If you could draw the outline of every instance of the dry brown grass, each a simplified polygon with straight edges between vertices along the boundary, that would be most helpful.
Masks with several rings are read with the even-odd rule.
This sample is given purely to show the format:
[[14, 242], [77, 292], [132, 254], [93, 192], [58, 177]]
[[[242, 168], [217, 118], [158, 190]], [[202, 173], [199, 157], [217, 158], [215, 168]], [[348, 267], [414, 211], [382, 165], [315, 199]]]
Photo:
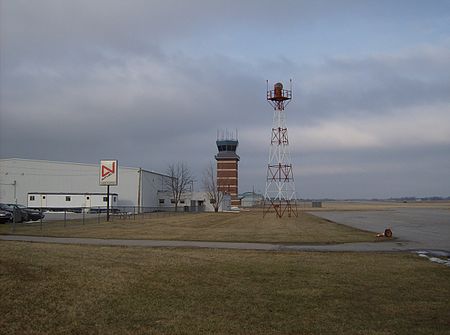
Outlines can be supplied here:
[[153, 249], [39, 244], [34, 243], [0, 242], [0, 334], [397, 334], [450, 334], [450, 269], [410, 254], [294, 253], [216, 250]]
[[[81, 237], [127, 239], [193, 240], [204, 241], [270, 242], [285, 243], [313, 243], [320, 244], [375, 241], [375, 234], [334, 223], [301, 211], [298, 217], [285, 217], [279, 220], [273, 215], [267, 215], [264, 219], [260, 210], [242, 212], [238, 214], [232, 213], [210, 213], [169, 215], [155, 214], [137, 217], [136, 220], [115, 220], [109, 223], [103, 222], [97, 223], [97, 220], [86, 221], [84, 225], [79, 221], [68, 221], [66, 225], [62, 222], [52, 222], [44, 223], [41, 231], [40, 223], [18, 225], [14, 233], [26, 235], [39, 235], [65, 237]], [[0, 228], [0, 233], [11, 233], [11, 227], [5, 225]]]

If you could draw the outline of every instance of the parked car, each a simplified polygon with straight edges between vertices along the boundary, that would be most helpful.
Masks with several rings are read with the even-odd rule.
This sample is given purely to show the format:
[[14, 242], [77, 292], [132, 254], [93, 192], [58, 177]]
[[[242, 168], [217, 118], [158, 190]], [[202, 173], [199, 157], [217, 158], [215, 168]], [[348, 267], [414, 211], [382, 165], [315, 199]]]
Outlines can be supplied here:
[[27, 208], [26, 206], [15, 204], [7, 204], [12, 207], [25, 213], [25, 215], [23, 215], [24, 221], [36, 221], [42, 219], [40, 218], [44, 218], [45, 215], [43, 214], [38, 210]]
[[12, 213], [8, 211], [6, 211], [0, 210], [0, 223], [4, 223], [11, 222], [12, 220]]
[[0, 203], [0, 210], [6, 211], [10, 213], [13, 219], [17, 222], [26, 222], [31, 220], [35, 221], [40, 219], [40, 218], [45, 216], [39, 212], [40, 211], [30, 209], [22, 205], [12, 204], [6, 204]]
[[10, 213], [12, 217], [15, 222], [19, 222], [28, 221], [28, 214], [24, 211], [15, 209], [13, 206], [7, 204], [1, 203], [0, 204], [0, 210], [6, 211]]

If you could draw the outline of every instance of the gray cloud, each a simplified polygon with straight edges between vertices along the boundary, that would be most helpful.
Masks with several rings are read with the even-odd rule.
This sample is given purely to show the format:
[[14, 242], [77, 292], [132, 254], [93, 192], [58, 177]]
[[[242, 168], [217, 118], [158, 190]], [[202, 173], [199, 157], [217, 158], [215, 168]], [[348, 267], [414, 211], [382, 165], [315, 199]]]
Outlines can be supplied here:
[[300, 109], [307, 110], [314, 110], [310, 117], [326, 117], [338, 113], [342, 115], [374, 114], [376, 115], [388, 113], [393, 109], [426, 105], [440, 103], [449, 103], [450, 79], [450, 51], [449, 47], [441, 48], [434, 48], [424, 47], [424, 49], [416, 50], [408, 50], [398, 54], [386, 54], [375, 57], [368, 57], [361, 59], [333, 59], [317, 67], [305, 69], [299, 90], [299, 99]]
[[[284, 32], [290, 24], [301, 26], [321, 23], [323, 10], [330, 2], [286, 2], [293, 7], [279, 27], [272, 23], [264, 29], [265, 21], [281, 18], [280, 12], [268, 10], [274, 2], [248, 2], [238, 5], [227, 2], [132, 1], [97, 1], [81, 2], [41, 1], [37, 2], [5, 1], [0, 4], [3, 14], [1, 18], [0, 83], [0, 157], [14, 157], [95, 162], [104, 157], [117, 157], [122, 164], [164, 171], [168, 163], [178, 160], [188, 161], [200, 180], [202, 170], [214, 156], [217, 128], [239, 129], [241, 190], [264, 189], [265, 170], [273, 111], [265, 101], [266, 78], [272, 81], [294, 79], [294, 99], [286, 110], [300, 197], [363, 197], [399, 195], [445, 195], [450, 185], [429, 175], [431, 168], [437, 176], [448, 176], [450, 169], [450, 119], [450, 50], [448, 41], [364, 55], [328, 55], [313, 62], [301, 59], [301, 53], [296, 49], [276, 57], [240, 57], [230, 52], [192, 52], [198, 46], [218, 45], [210, 37], [216, 34], [224, 41], [229, 33], [232, 43], [238, 30], [247, 25], [254, 39], [246, 47], [251, 55], [260, 35], [274, 28], [274, 34]], [[348, 5], [357, 12], [367, 12], [368, 8], [349, 1], [340, 6], [331, 4], [340, 16]], [[189, 46], [189, 50], [181, 50], [174, 47], [178, 43]], [[414, 163], [421, 157], [421, 164]]]

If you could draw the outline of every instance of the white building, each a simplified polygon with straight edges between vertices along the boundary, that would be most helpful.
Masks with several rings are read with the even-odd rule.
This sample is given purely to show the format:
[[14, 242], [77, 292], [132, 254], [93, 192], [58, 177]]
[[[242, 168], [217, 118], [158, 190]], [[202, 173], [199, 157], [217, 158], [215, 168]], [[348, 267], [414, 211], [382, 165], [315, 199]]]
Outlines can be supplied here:
[[249, 207], [260, 206], [263, 204], [264, 198], [262, 194], [260, 194], [253, 192], [246, 192], [244, 193], [239, 195], [239, 198], [241, 202], [241, 206], [244, 207]]
[[[201, 211], [214, 212], [214, 206], [209, 196], [206, 192], [191, 192], [189, 191], [182, 194], [179, 202], [178, 203], [178, 211], [186, 211], [203, 212]], [[158, 191], [159, 205], [162, 210], [163, 209], [173, 210], [175, 207], [175, 201], [173, 198], [172, 192], [168, 191]], [[229, 195], [224, 197], [222, 201], [219, 205], [219, 211], [230, 210], [231, 206], [231, 198]]]
[[[99, 186], [99, 164], [89, 164], [35, 160], [11, 158], [12, 159], [0, 159], [0, 203], [15, 203], [27, 205], [29, 193], [50, 194], [66, 194], [69, 198], [71, 194], [106, 193], [106, 186]], [[166, 179], [170, 176], [152, 171], [145, 170], [141, 168], [123, 167], [119, 165], [118, 186], [110, 186], [110, 192], [117, 194], [117, 201], [116, 206], [122, 206], [159, 207], [158, 191], [165, 190]]]
[[[26, 206], [35, 209], [40, 209], [57, 210], [68, 209], [78, 211], [90, 211], [98, 209], [101, 210], [108, 206], [107, 201], [107, 194], [103, 193], [70, 193], [64, 192], [60, 193], [38, 192], [29, 192]], [[118, 202], [118, 194], [109, 192], [109, 205], [111, 209], [116, 209]]]

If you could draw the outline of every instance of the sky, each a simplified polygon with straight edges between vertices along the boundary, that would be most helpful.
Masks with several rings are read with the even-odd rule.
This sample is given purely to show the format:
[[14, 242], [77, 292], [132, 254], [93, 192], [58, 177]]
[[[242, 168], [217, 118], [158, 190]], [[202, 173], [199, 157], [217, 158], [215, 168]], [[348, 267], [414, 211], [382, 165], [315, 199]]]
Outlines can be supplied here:
[[266, 81], [288, 83], [292, 79], [293, 99], [285, 110], [297, 194], [298, 198], [383, 198], [409, 196], [450, 196], [450, 1], [382, 0], [298, 1], [146, 0], [0, 0], [0, 156], [97, 164], [102, 159], [118, 159], [121, 166], [139, 167], [165, 173], [169, 164], [185, 162], [196, 177], [195, 189], [201, 189], [203, 173], [217, 152], [216, 139], [218, 130], [238, 131], [239, 190], [264, 193], [274, 109], [266, 101]]

